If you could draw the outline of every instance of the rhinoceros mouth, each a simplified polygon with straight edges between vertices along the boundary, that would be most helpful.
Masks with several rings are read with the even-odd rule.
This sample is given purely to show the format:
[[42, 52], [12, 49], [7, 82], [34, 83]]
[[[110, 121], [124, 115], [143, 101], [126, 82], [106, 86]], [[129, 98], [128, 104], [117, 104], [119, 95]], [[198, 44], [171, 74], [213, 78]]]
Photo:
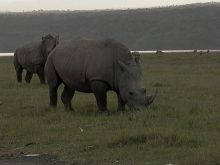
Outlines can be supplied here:
[[136, 106], [132, 105], [133, 106], [128, 106], [130, 110], [133, 110], [140, 111], [147, 108], [147, 106], [145, 105]]
[[156, 97], [157, 93], [158, 90], [156, 89], [155, 93], [152, 95], [148, 95], [145, 100], [145, 103], [138, 103], [138, 101], [135, 105], [135, 103], [131, 105], [129, 105], [127, 104], [129, 108], [129, 109], [134, 110], [141, 111], [139, 110], [147, 109], [148, 106], [153, 102]]

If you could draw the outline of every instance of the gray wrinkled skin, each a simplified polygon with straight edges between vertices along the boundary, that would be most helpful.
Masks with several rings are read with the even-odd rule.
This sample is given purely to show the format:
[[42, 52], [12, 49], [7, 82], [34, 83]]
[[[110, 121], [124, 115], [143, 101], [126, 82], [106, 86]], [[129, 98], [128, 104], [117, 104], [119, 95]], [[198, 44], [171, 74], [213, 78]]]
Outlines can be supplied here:
[[125, 104], [132, 109], [140, 110], [152, 103], [155, 96], [146, 96], [146, 90], [141, 82], [141, 62], [140, 58], [133, 58], [129, 50], [124, 45], [113, 39], [96, 40], [92, 40], [81, 38], [79, 38], [74, 40], [60, 44], [51, 52], [46, 63], [45, 68], [46, 77], [49, 86], [50, 104], [51, 106], [56, 107], [57, 103], [57, 90], [59, 85], [63, 83], [65, 87], [61, 96], [61, 99], [67, 110], [74, 110], [71, 103], [75, 91], [90, 93], [94, 93], [97, 103], [98, 109], [98, 113], [108, 113], [107, 104], [107, 97], [106, 92], [110, 90], [115, 91], [118, 97], [118, 112], [120, 113], [125, 110]]
[[27, 72], [25, 78], [26, 83], [30, 83], [32, 77], [35, 72], [38, 76], [41, 84], [45, 84], [45, 79], [44, 68], [47, 58], [49, 54], [59, 43], [59, 36], [54, 37], [50, 35], [46, 35], [48, 36], [42, 37], [42, 42], [29, 42], [22, 45], [21, 47], [17, 48], [14, 54], [14, 66], [16, 71], [17, 79], [18, 82], [22, 82], [22, 72], [24, 68]]

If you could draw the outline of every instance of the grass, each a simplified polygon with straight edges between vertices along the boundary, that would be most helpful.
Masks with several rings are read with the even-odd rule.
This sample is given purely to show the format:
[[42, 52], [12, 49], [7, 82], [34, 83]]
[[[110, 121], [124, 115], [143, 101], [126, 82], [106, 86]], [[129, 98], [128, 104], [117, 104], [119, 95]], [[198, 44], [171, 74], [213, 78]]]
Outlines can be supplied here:
[[[143, 73], [142, 82], [147, 88], [147, 93], [152, 95], [156, 87], [158, 90], [158, 95], [153, 104], [146, 110], [138, 112], [136, 111], [129, 111], [122, 115], [116, 115], [117, 102], [116, 95], [112, 92], [108, 92], [108, 105], [111, 115], [96, 116], [97, 109], [95, 99], [92, 94], [76, 93], [73, 101], [73, 105], [77, 112], [73, 113], [65, 111], [60, 99], [58, 101], [58, 107], [55, 109], [49, 107], [48, 87], [45, 85], [39, 85], [39, 80], [35, 74], [31, 84], [18, 84], [16, 80], [12, 57], [0, 57], [0, 100], [4, 103], [0, 108], [0, 148], [19, 148], [25, 153], [40, 153], [38, 154], [51, 153], [56, 154], [60, 156], [62, 160], [66, 160], [74, 164], [86, 163], [109, 164], [114, 164], [117, 160], [120, 164], [157, 165], [173, 164], [188, 165], [220, 165], [220, 158], [219, 154], [220, 150], [220, 88], [219, 84], [220, 80], [220, 53], [210, 53], [201, 56], [189, 53], [178, 53], [176, 54], [170, 54], [156, 55], [154, 54], [142, 55], [142, 63]], [[61, 86], [59, 90], [59, 97], [63, 87]]]

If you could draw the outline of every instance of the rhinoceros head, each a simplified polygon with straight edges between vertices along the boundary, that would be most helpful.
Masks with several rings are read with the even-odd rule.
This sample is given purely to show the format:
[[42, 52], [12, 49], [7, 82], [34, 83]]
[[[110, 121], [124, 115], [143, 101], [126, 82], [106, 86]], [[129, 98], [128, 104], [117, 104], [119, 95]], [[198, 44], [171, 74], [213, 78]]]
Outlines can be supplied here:
[[151, 104], [156, 96], [157, 92], [157, 90], [156, 90], [154, 95], [146, 95], [146, 89], [141, 82], [141, 74], [142, 76], [141, 67], [141, 59], [139, 58], [135, 58], [127, 64], [127, 65], [120, 61], [118, 61], [118, 65], [119, 64], [122, 71], [122, 72], [119, 78], [119, 91], [121, 95], [121, 96], [125, 103], [130, 109], [134, 109], [139, 110], [146, 108], [149, 104]]
[[47, 57], [52, 50], [59, 44], [59, 36], [56, 36], [54, 39], [54, 37], [50, 35], [46, 35], [48, 36], [42, 37], [42, 51], [45, 57], [47, 58]]

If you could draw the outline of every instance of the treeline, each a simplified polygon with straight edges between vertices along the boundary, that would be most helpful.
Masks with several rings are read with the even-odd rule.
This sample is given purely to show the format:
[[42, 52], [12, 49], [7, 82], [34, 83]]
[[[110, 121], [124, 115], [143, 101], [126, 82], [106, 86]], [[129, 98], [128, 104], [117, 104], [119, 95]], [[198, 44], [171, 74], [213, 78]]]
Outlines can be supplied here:
[[159, 50], [206, 49], [220, 49], [220, 7], [219, 3], [211, 3], [203, 5], [189, 5], [183, 6], [152, 9], [136, 9], [100, 11], [62, 12], [50, 12], [42, 12], [33, 14], [23, 13], [4, 13], [0, 14], [0, 52], [13, 52], [17, 47], [26, 42], [31, 41], [40, 41], [42, 36], [46, 36], [48, 34], [61, 36], [59, 41], [73, 39], [77, 37], [83, 37], [96, 39], [107, 38], [107, 37], [114, 38], [126, 45], [131, 50]]

